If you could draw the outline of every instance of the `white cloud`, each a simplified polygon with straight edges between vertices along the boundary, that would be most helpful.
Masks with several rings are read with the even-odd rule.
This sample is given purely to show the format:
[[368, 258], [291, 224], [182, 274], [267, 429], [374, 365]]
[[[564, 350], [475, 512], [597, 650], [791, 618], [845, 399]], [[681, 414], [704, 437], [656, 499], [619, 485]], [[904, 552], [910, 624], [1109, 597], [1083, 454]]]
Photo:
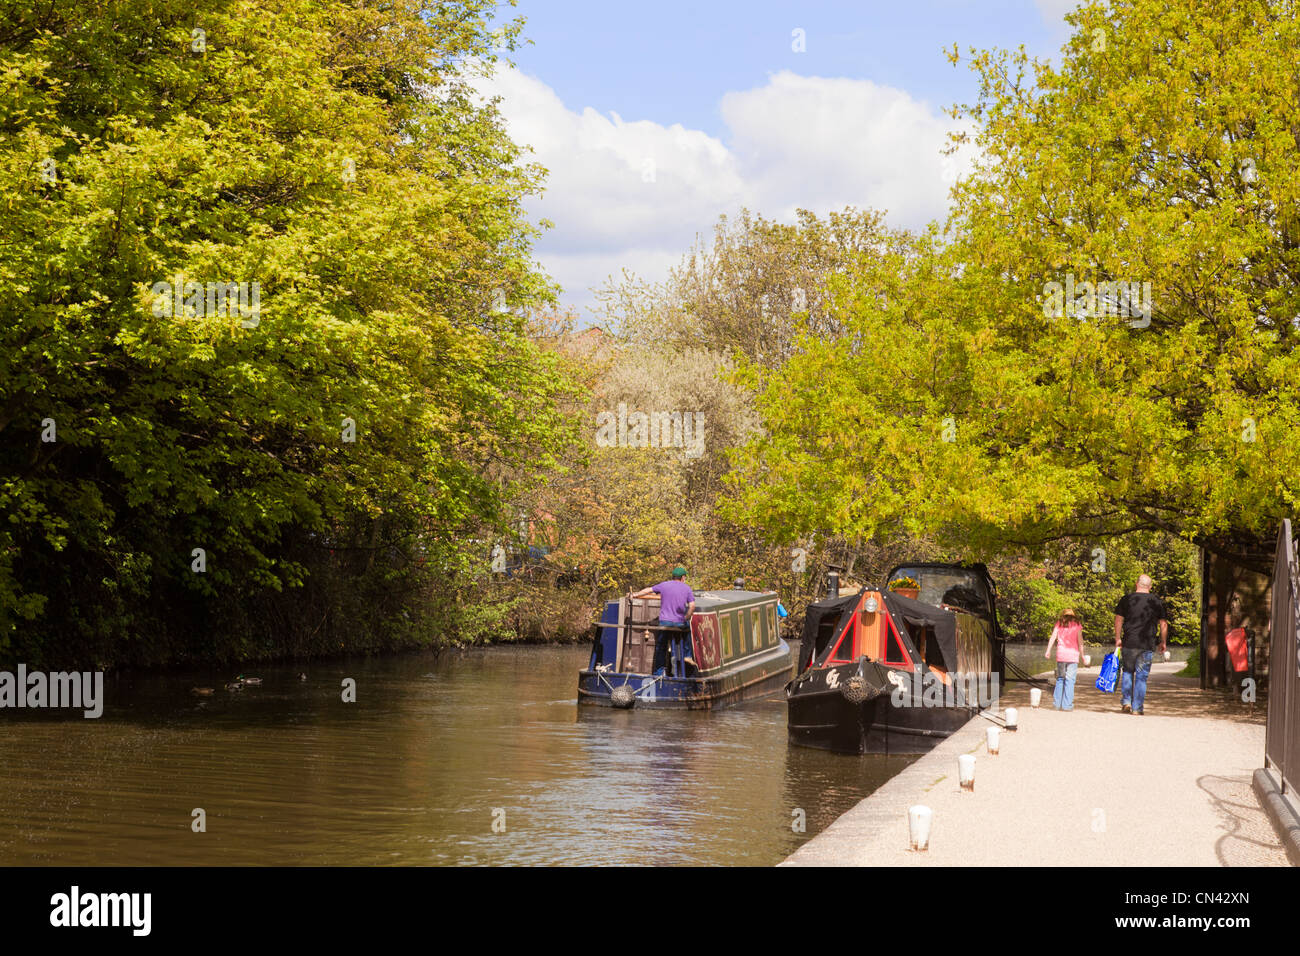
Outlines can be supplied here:
[[760, 199], [759, 211], [787, 219], [800, 207], [823, 213], [849, 205], [889, 210], [891, 224], [916, 228], [946, 215], [951, 173], [945, 182], [946, 163], [942, 152], [952, 120], [902, 91], [863, 80], [804, 77], [781, 71], [762, 88], [724, 95], [721, 106], [745, 178]]
[[806, 77], [783, 70], [759, 88], [726, 94], [719, 105], [727, 130], [726, 143], [701, 131], [599, 114], [594, 109], [569, 110], [544, 82], [507, 68], [483, 85], [484, 91], [502, 96], [501, 109], [513, 139], [534, 149], [533, 158], [549, 169], [545, 195], [531, 204], [530, 213], [555, 223], [535, 248], [542, 266], [564, 286], [563, 303], [588, 306], [594, 301], [588, 289], [626, 268], [655, 281], [686, 252], [697, 234], [710, 234], [718, 216], [745, 207], [770, 218], [790, 219], [798, 207], [824, 213], [850, 205], [888, 210], [891, 224], [916, 228], [946, 215], [948, 190], [955, 173], [968, 167], [970, 148], [965, 148], [956, 164], [940, 155], [953, 120], [903, 91], [860, 80]]

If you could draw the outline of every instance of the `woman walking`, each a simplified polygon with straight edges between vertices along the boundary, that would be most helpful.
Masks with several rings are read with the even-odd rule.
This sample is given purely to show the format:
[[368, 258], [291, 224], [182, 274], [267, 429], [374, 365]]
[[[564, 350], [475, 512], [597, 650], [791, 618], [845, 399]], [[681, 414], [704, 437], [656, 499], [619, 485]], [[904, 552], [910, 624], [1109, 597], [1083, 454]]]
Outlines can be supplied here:
[[1082, 631], [1080, 622], [1072, 608], [1066, 608], [1059, 616], [1046, 649], [1044, 656], [1050, 658], [1053, 646], [1056, 645], [1056, 681], [1053, 694], [1054, 708], [1067, 711], [1073, 709], [1075, 684], [1081, 655]]

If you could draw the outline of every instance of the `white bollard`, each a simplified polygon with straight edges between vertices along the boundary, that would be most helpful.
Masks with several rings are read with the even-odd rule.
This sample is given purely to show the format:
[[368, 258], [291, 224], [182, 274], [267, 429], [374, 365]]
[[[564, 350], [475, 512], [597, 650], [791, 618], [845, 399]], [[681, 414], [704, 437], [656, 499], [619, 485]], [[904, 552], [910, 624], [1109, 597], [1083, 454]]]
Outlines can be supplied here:
[[909, 833], [912, 850], [927, 850], [933, 813], [929, 807], [922, 805], [914, 805], [909, 808]]
[[995, 726], [987, 728], [987, 747], [990, 754], [996, 755], [999, 751], [999, 728]]
[[1085, 667], [1090, 667], [1092, 659], [1090, 655], [1085, 654], [1083, 659]]
[[1038, 708], [1040, 705], [1042, 693], [1041, 688], [1032, 688], [1030, 692], [1030, 700], [1032, 708]]
[[1167, 650], [1163, 652], [1163, 660], [1166, 662], [1170, 661], [1171, 657], [1171, 652]]
[[1009, 732], [1016, 732], [1017, 728], [1018, 714], [1016, 708], [1007, 708], [1005, 712], [1005, 729]]
[[971, 754], [961, 754], [958, 758], [960, 786], [962, 790], [973, 791], [974, 786], [975, 764], [975, 756]]

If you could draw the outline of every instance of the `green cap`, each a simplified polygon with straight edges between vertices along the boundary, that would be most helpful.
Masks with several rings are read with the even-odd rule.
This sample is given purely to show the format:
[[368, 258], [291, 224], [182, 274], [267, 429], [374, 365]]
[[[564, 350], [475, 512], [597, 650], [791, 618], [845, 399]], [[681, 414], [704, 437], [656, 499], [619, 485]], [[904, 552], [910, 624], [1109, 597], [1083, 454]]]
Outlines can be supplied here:
[[676, 578], [679, 577], [684, 577], [687, 573], [685, 568], [679, 565], [673, 569], [672, 573], [672, 577]]

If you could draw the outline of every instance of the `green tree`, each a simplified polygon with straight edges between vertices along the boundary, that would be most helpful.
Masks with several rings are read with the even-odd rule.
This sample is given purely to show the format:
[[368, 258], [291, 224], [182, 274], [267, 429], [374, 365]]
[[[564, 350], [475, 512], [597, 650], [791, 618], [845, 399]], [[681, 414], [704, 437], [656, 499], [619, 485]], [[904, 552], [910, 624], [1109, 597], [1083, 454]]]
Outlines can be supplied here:
[[[479, 103], [469, 86], [473, 70], [516, 42], [519, 22], [492, 29], [490, 1], [206, 0], [199, 2], [11, 3], [0, 37], [0, 375], [0, 653], [23, 658], [136, 662], [330, 650], [426, 640], [476, 613], [466, 590], [487, 558], [473, 538], [504, 522], [504, 503], [562, 457], [572, 433], [556, 401], [572, 387], [552, 356], [534, 346], [515, 312], [550, 298], [549, 285], [532, 267], [522, 202], [542, 172], [521, 162], [492, 105]], [[223, 310], [214, 283], [246, 283], [245, 310]], [[410, 615], [419, 598], [434, 616]]]
[[[714, 582], [744, 576], [750, 585], [779, 588], [796, 621], [805, 603], [824, 594], [824, 574], [829, 564], [847, 568], [847, 578], [873, 580], [898, 560], [930, 551], [890, 528], [879, 535], [845, 537], [816, 522], [796, 529], [727, 520], [716, 512], [733, 452], [757, 433], [757, 410], [747, 391], [736, 392], [735, 383], [779, 374], [801, 338], [839, 337], [844, 331], [842, 302], [862, 274], [857, 265], [898, 256], [907, 248], [907, 235], [887, 229], [880, 212], [850, 208], [822, 217], [801, 209], [791, 225], [742, 210], [736, 218], [720, 217], [710, 242], [697, 242], [663, 283], [649, 285], [628, 274], [602, 291], [610, 324], [628, 348], [626, 362], [601, 386], [608, 395], [641, 395], [655, 382], [673, 383], [654, 398], [663, 408], [707, 408], [709, 440], [705, 456], [693, 462], [676, 487], [699, 516], [691, 525], [700, 531], [683, 551], [695, 567], [708, 568]], [[648, 350], [680, 357], [672, 362], [643, 357]], [[644, 385], [634, 383], [638, 363], [650, 372]], [[688, 523], [674, 517], [669, 524], [679, 529]], [[729, 379], [724, 388], [715, 381], [721, 375]]]
[[611, 326], [631, 342], [681, 349], [703, 349], [775, 368], [790, 356], [797, 334], [838, 335], [843, 329], [835, 304], [836, 284], [861, 257], [881, 254], [896, 245], [900, 234], [889, 232], [880, 212], [849, 208], [822, 218], [806, 210], [798, 210], [794, 224], [780, 223], [743, 209], [736, 218], [720, 217], [710, 244], [699, 240], [661, 284], [649, 284], [628, 273], [599, 290]]
[[989, 556], [1008, 547], [1042, 548], [1066, 539], [1100, 543], [1134, 531], [1168, 531], [1236, 561], [1259, 564], [1277, 522], [1296, 505], [1298, 390], [1296, 267], [1300, 162], [1293, 106], [1300, 92], [1300, 27], [1285, 4], [1256, 0], [1120, 0], [1084, 6], [1069, 17], [1076, 28], [1056, 68], [1006, 52], [971, 53], [982, 86], [978, 103], [956, 111], [977, 121], [978, 170], [954, 190], [955, 213], [948, 229], [912, 237], [897, 255], [860, 262], [843, 334], [833, 340], [805, 336], [779, 373], [749, 372], [766, 428], [738, 463], [731, 514], [787, 536], [822, 528], [861, 538], [898, 526]]

